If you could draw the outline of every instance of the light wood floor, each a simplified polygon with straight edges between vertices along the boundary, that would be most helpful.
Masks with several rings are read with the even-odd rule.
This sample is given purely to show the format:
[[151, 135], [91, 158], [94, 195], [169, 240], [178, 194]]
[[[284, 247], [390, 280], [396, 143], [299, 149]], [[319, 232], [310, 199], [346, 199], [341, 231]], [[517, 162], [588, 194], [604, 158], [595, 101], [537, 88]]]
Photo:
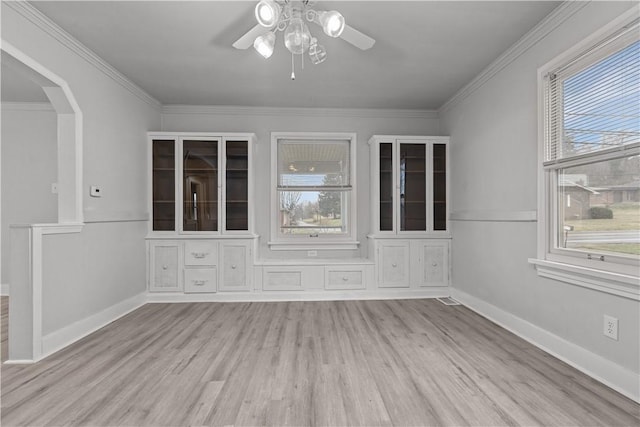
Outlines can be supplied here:
[[31, 366], [2, 365], [2, 425], [158, 426], [207, 425], [368, 425], [486, 425], [608, 425], [639, 426], [640, 406], [461, 306], [446, 306], [435, 300], [407, 300], [399, 301], [149, 304], [43, 361]]

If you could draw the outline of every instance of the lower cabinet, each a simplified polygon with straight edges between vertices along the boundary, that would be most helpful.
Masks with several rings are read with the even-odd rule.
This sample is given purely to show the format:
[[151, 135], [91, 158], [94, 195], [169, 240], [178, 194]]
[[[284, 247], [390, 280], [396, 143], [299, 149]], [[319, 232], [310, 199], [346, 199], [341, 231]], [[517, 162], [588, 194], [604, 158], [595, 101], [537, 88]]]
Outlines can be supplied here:
[[220, 291], [250, 291], [252, 288], [252, 279], [251, 268], [253, 264], [250, 259], [251, 244], [247, 242], [220, 243], [221, 264], [222, 268], [220, 287]]
[[408, 241], [394, 241], [379, 244], [378, 257], [378, 286], [385, 288], [409, 287], [410, 267], [409, 256], [410, 246]]
[[450, 279], [449, 274], [449, 251], [450, 243], [449, 239], [417, 239], [375, 238], [370, 242], [374, 245], [373, 250], [376, 266], [376, 283], [379, 288], [409, 288], [432, 287], [444, 287], [449, 286]]
[[169, 292], [182, 291], [182, 281], [180, 280], [181, 270], [180, 243], [163, 241], [159, 242], [153, 242], [149, 243], [149, 291], [160, 291]]
[[253, 239], [170, 239], [164, 240], [148, 239], [148, 252], [149, 292], [160, 292], [209, 293], [232, 291], [249, 291], [253, 289], [253, 284], [251, 271], [253, 266], [252, 253]]

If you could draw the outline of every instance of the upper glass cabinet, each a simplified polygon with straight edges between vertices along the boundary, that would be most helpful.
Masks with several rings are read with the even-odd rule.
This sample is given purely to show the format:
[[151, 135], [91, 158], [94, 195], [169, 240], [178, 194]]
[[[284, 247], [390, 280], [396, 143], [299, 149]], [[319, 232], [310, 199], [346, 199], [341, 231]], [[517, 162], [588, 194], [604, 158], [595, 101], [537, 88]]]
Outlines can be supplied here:
[[448, 209], [447, 190], [448, 184], [447, 165], [448, 137], [417, 137], [375, 136], [370, 139], [372, 166], [372, 187], [373, 209], [372, 228], [374, 234], [399, 234], [439, 232], [448, 232]]
[[251, 172], [251, 151], [255, 138], [253, 134], [227, 134], [219, 135], [199, 134], [195, 137], [171, 133], [150, 133], [152, 175], [151, 179], [152, 197], [152, 232], [169, 232], [189, 234], [207, 233], [212, 234], [222, 234], [247, 233], [252, 231], [250, 196], [252, 191]]

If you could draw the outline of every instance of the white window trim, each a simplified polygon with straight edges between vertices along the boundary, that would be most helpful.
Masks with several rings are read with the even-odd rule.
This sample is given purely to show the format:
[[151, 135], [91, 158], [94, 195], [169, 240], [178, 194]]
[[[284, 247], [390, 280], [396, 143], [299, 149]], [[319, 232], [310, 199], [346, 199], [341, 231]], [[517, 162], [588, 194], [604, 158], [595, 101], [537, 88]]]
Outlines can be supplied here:
[[[640, 301], [640, 281], [637, 264], [630, 264], [602, 261], [598, 258], [593, 259], [579, 258], [573, 255], [568, 255], [555, 247], [554, 230], [556, 226], [555, 203], [557, 202], [553, 196], [554, 173], [557, 168], [549, 165], [545, 166], [545, 79], [548, 73], [567, 63], [636, 20], [640, 14], [640, 7], [635, 6], [570, 49], [538, 69], [538, 201], [537, 258], [528, 261], [535, 266], [539, 276]], [[588, 154], [562, 166], [581, 161], [594, 154]], [[615, 257], [604, 257], [611, 258], [615, 261], [623, 261], [622, 257]], [[637, 147], [626, 147], [630, 152]]]
[[[360, 243], [356, 240], [357, 232], [357, 175], [356, 164], [357, 142], [356, 133], [322, 132], [271, 132], [271, 139], [271, 238], [268, 244], [271, 250], [357, 250]], [[349, 140], [350, 148], [350, 181], [351, 185], [348, 221], [348, 234], [337, 236], [326, 235], [315, 237], [311, 237], [303, 235], [288, 237], [282, 237], [279, 232], [279, 211], [277, 190], [278, 174], [278, 161], [277, 142], [282, 139], [315, 140]]]

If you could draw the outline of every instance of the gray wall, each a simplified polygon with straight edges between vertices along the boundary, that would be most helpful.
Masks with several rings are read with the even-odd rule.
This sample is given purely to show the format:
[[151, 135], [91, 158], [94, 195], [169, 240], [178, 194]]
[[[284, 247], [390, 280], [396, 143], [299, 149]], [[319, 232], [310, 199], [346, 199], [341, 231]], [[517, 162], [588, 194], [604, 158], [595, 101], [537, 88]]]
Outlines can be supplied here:
[[[113, 77], [106, 74], [3, 2], [2, 7], [2, 38], [67, 82], [83, 114], [83, 204], [86, 226], [80, 234], [44, 236], [43, 329], [45, 335], [84, 319], [145, 291], [145, 269], [146, 261], [144, 237], [147, 225], [147, 170], [146, 131], [160, 127], [159, 109], [116, 82]], [[102, 189], [102, 198], [89, 198], [89, 185], [99, 185]], [[21, 165], [37, 175], [43, 171]], [[14, 160], [3, 156], [3, 162]], [[40, 176], [41, 181], [50, 180]]]
[[57, 196], [51, 192], [51, 184], [57, 182], [57, 117], [52, 108], [42, 104], [27, 106], [16, 104], [3, 104], [2, 110], [1, 145], [1, 196], [2, 240], [1, 251], [2, 273], [1, 284], [9, 285], [9, 224], [52, 223], [57, 221]]
[[271, 132], [357, 132], [357, 138], [357, 238], [361, 243], [359, 251], [318, 251], [318, 257], [330, 258], [332, 257], [367, 256], [367, 235], [370, 231], [370, 200], [369, 149], [368, 140], [375, 134], [426, 135], [439, 135], [438, 120], [435, 114], [426, 113], [422, 114], [369, 110], [358, 111], [322, 110], [305, 110], [294, 115], [287, 115], [286, 111], [271, 110], [247, 109], [244, 114], [232, 113], [233, 109], [229, 109], [230, 113], [225, 113], [224, 109], [216, 108], [216, 112], [207, 112], [206, 108], [194, 115], [193, 109], [188, 109], [191, 113], [164, 112], [162, 116], [162, 131], [173, 131], [253, 132], [257, 135], [255, 171], [256, 192], [256, 230], [260, 237], [260, 256], [264, 258], [295, 258], [306, 257], [306, 253], [299, 251], [273, 251], [268, 248], [267, 243], [270, 237], [270, 154]]
[[[441, 131], [451, 136], [452, 186], [452, 212], [468, 212], [497, 211], [508, 217], [515, 212], [537, 210], [538, 143], [537, 138], [537, 69], [630, 8], [631, 2], [591, 2], [550, 33], [465, 99], [441, 114]], [[537, 257], [536, 222], [517, 222], [453, 221], [453, 286], [627, 369], [638, 373], [640, 360], [638, 328], [639, 320], [639, 302], [556, 281], [540, 278], [526, 259]], [[608, 314], [620, 319], [619, 342], [603, 337], [603, 314]]]

